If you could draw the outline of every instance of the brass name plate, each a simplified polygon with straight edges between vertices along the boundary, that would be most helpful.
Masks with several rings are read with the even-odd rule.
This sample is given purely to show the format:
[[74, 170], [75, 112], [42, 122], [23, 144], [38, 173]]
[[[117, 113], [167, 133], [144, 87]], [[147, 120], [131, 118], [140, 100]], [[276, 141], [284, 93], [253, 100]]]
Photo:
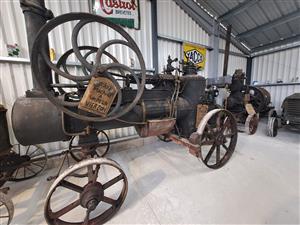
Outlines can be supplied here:
[[246, 110], [249, 115], [252, 115], [256, 114], [254, 107], [253, 108], [252, 104], [249, 103], [245, 105]]
[[78, 108], [91, 113], [102, 116], [102, 117], [106, 116], [109, 111], [114, 100], [117, 94], [117, 88], [113, 82], [109, 79], [105, 77], [92, 77], [85, 92], [83, 97], [80, 102]]

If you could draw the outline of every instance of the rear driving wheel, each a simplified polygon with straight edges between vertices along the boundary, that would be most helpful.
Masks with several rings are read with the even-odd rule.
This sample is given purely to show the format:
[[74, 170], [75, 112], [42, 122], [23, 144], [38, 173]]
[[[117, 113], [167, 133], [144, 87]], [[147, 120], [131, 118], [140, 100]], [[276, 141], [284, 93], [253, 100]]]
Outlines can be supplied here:
[[229, 111], [222, 109], [215, 109], [206, 114], [200, 123], [197, 132], [199, 138], [200, 152], [199, 156], [206, 166], [213, 169], [217, 169], [223, 167], [229, 160], [234, 152], [237, 141], [237, 124], [235, 119], [233, 115]]

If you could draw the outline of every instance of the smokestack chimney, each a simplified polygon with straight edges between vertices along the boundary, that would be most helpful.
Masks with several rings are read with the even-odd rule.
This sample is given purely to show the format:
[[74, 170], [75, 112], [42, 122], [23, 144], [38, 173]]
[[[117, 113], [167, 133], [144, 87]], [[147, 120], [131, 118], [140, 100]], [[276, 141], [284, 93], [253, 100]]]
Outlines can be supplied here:
[[[20, 0], [20, 5], [22, 9], [24, 15], [26, 27], [28, 44], [30, 57], [31, 57], [33, 43], [38, 32], [44, 24], [46, 24], [47, 20], [54, 18], [52, 11], [48, 10], [45, 6], [44, 0]], [[46, 87], [52, 88], [48, 85], [52, 82], [52, 77], [50, 68], [46, 64], [41, 58], [38, 62], [30, 62], [33, 63], [38, 63], [40, 67], [42, 72], [39, 76], [44, 82]], [[33, 76], [33, 90], [26, 92], [27, 97], [41, 96], [41, 92], [37, 82]], [[48, 52], [49, 50], [49, 45], [48, 38], [44, 47]]]

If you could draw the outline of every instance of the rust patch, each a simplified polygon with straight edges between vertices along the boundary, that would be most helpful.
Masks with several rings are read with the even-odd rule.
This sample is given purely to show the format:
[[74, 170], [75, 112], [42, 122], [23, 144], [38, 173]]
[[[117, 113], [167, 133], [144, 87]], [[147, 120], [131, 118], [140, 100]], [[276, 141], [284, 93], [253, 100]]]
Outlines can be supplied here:
[[142, 137], [156, 136], [169, 133], [173, 128], [176, 122], [176, 119], [174, 118], [165, 118], [167, 119], [148, 120], [145, 125], [141, 126], [137, 126], [136, 129], [139, 135]]
[[188, 148], [189, 149], [189, 153], [195, 156], [195, 157], [199, 157], [200, 156], [199, 152], [200, 154], [200, 146], [196, 144], [192, 144], [188, 139], [180, 137], [174, 134], [170, 134], [166, 136], [176, 143], [184, 146]]
[[196, 120], [196, 124], [195, 125], [197, 129], [199, 125], [204, 116], [207, 114], [208, 110], [208, 105], [199, 104], [198, 106], [197, 104], [197, 111]]

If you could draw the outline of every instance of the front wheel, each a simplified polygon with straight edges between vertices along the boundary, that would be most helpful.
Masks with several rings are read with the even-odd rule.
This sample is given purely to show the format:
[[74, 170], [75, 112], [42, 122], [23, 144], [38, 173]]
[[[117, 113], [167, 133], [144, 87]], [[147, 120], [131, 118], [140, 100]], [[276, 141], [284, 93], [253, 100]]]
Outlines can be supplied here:
[[11, 199], [7, 197], [7, 195], [1, 192], [0, 193], [0, 224], [3, 225], [8, 225], [10, 224], [14, 214], [14, 207], [13, 203]]
[[257, 114], [251, 114], [253, 115], [248, 115], [248, 116], [245, 123], [245, 130], [248, 135], [252, 135], [256, 133], [258, 127], [259, 119]]
[[270, 117], [268, 120], [267, 131], [267, 135], [271, 137], [276, 137], [278, 133], [278, 119], [275, 117]]
[[[127, 177], [121, 168], [119, 164], [112, 160], [103, 158], [93, 158], [84, 160], [70, 167], [61, 174], [53, 183], [46, 198], [44, 213], [46, 221], [50, 225], [68, 225], [66, 224], [91, 225], [102, 224], [106, 222], [116, 214], [126, 198], [128, 187]], [[79, 177], [75, 176], [78, 174], [85, 174], [85, 176]]]

